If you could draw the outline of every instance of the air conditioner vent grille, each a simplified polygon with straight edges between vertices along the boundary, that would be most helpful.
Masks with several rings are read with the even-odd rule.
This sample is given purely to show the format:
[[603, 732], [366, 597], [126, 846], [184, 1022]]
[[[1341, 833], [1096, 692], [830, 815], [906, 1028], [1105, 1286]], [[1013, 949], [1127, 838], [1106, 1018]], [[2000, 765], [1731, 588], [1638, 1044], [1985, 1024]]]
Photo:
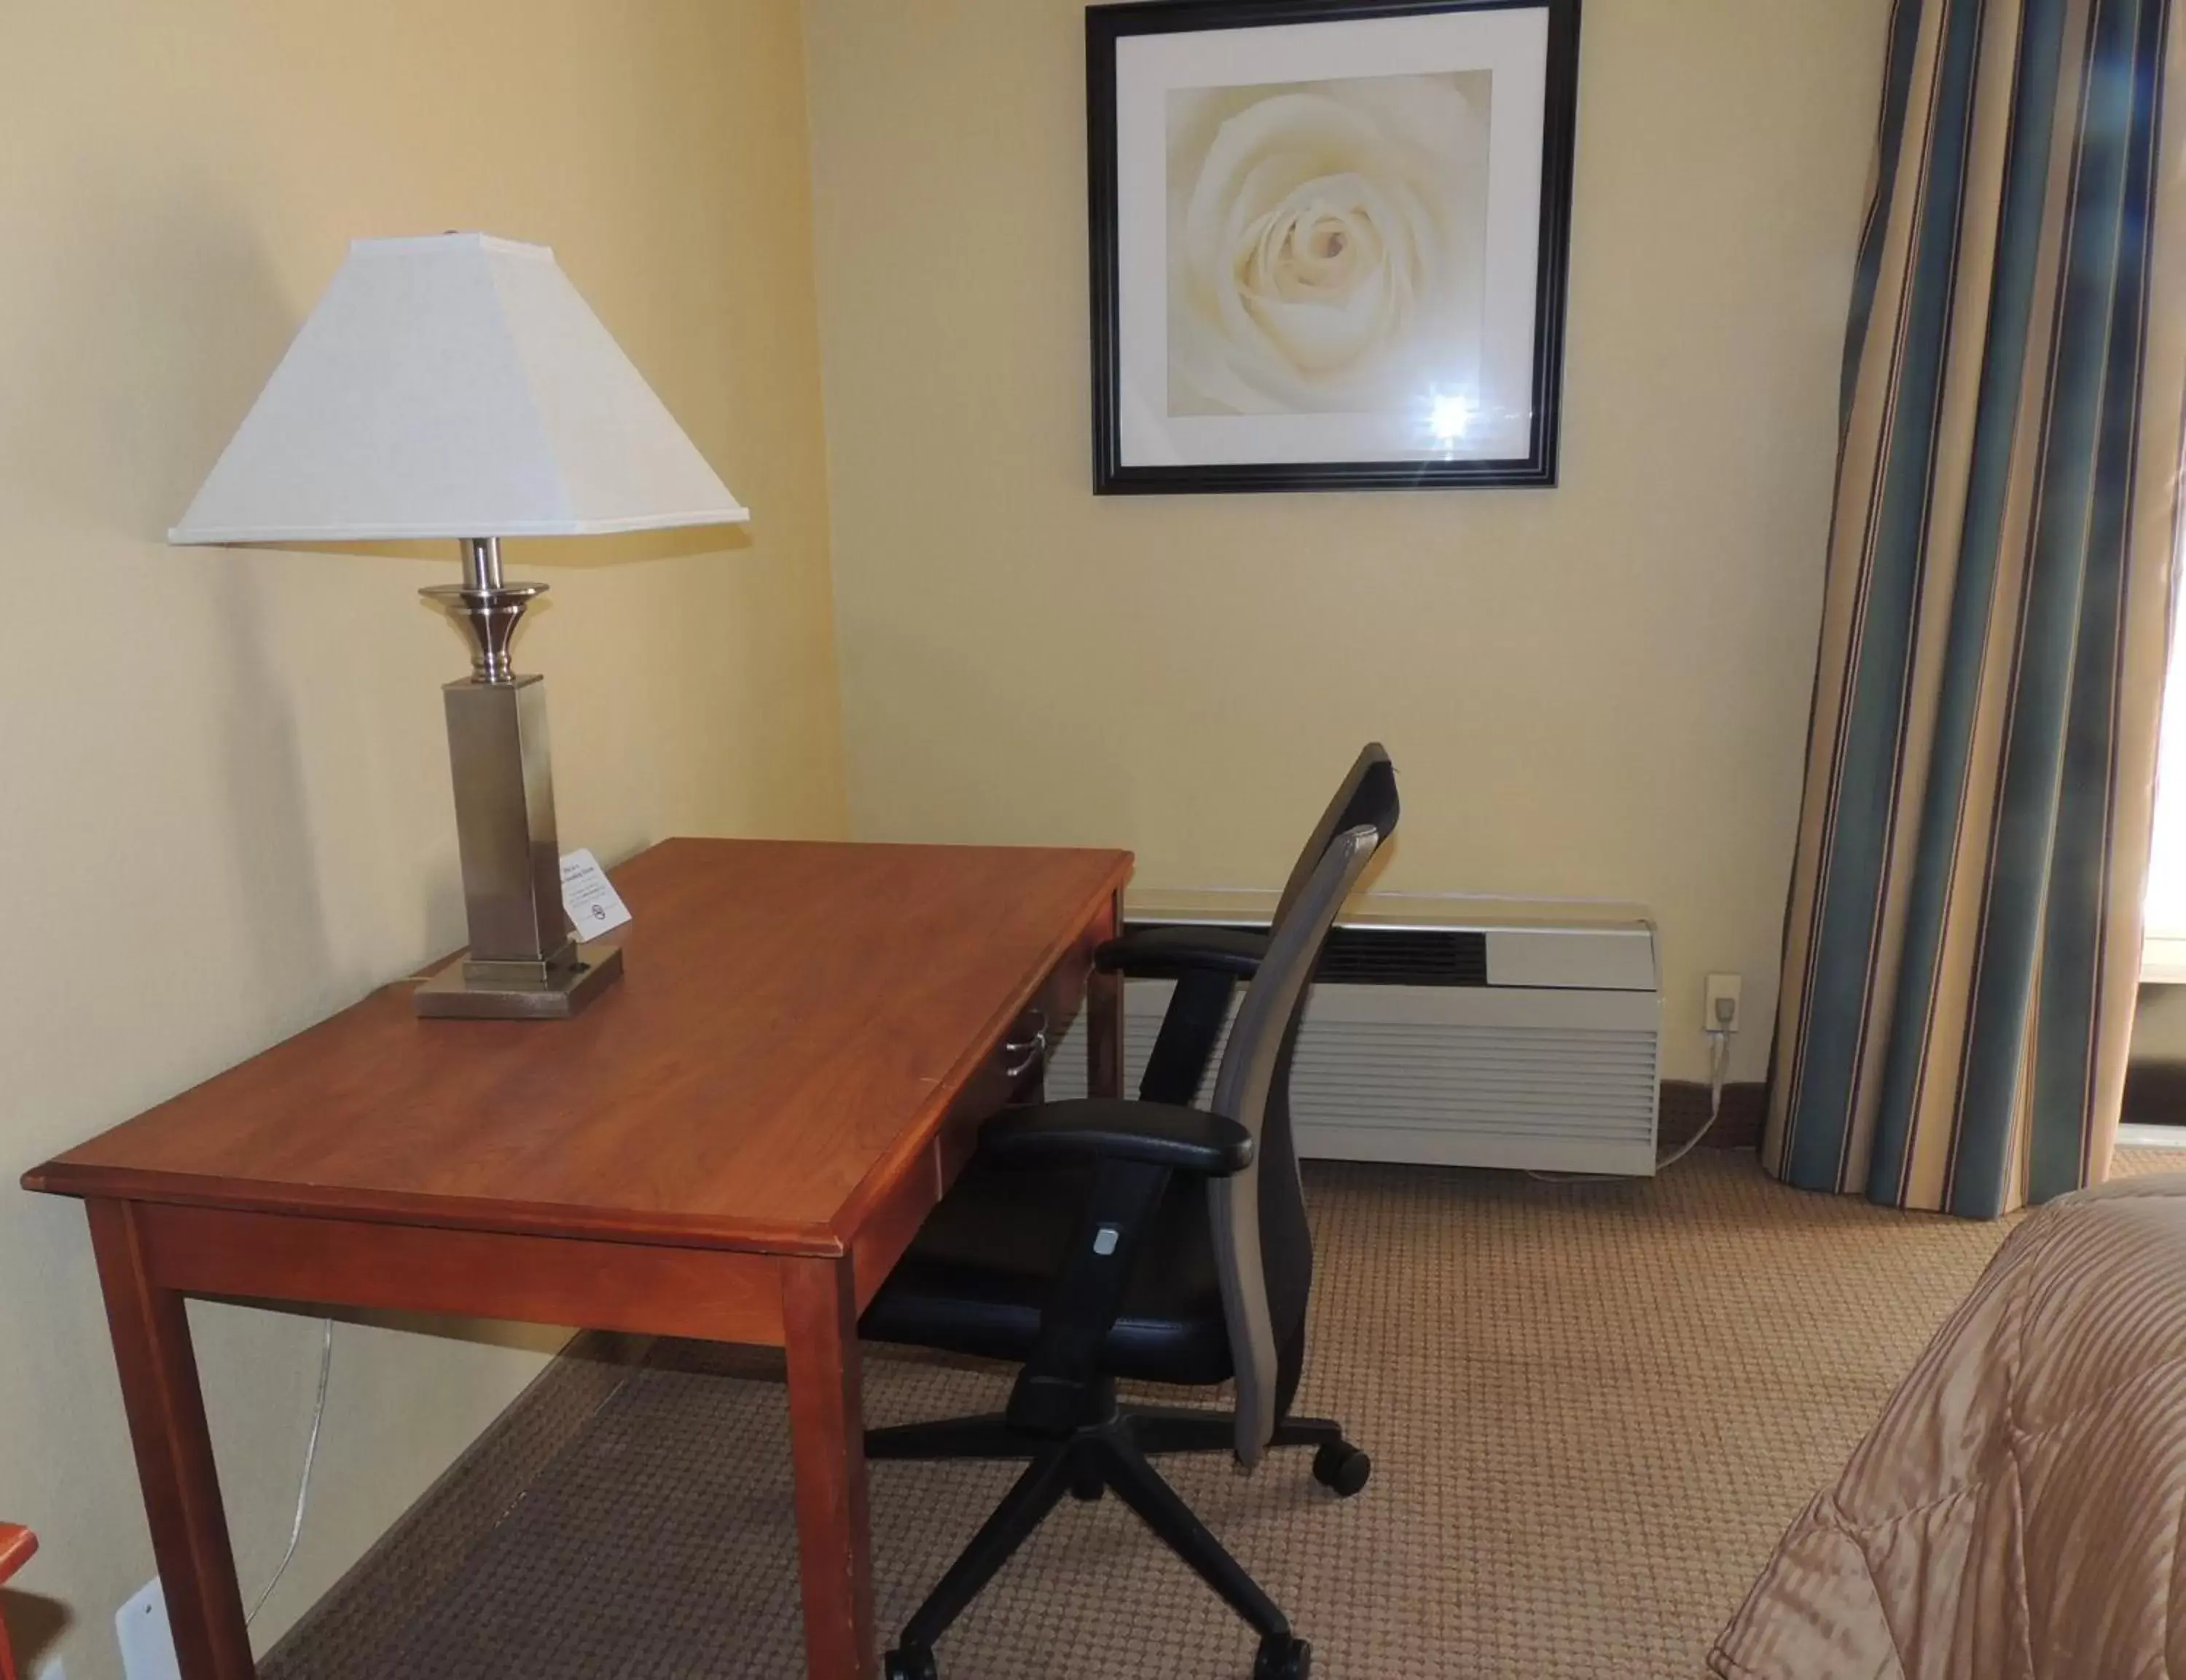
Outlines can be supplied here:
[[[1330, 934], [1315, 972], [1320, 983], [1382, 986], [1484, 987], [1488, 984], [1487, 937], [1479, 930], [1404, 929], [1376, 927], [1338, 927]], [[1134, 923], [1132, 927], [1158, 927], [1160, 923]]]
[[[1408, 987], [1354, 983], [1317, 986], [1306, 1005], [1292, 1073], [1292, 1114], [1299, 1154], [1307, 1157], [1633, 1173], [1651, 1173], [1655, 1162], [1660, 1003], [1652, 993], [1453, 986]], [[1169, 983], [1141, 980], [1124, 987], [1124, 1093], [1135, 1093], [1173, 989]], [[1046, 1094], [1054, 1100], [1083, 1095], [1086, 1089], [1085, 1022], [1081, 1014], [1055, 1044], [1046, 1077]], [[1212, 1070], [1197, 1100], [1211, 1098]]]

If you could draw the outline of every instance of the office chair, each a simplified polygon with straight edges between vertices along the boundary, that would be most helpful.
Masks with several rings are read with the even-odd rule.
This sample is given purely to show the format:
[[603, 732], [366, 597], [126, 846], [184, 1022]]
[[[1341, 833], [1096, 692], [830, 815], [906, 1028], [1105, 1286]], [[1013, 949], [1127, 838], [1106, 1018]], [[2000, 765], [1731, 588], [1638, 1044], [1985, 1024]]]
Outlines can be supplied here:
[[[1170, 978], [1177, 983], [1141, 1078], [1140, 1096], [1146, 1100], [1191, 1105], [1201, 1088], [1238, 980], [1251, 977], [1272, 933], [1210, 926], [1164, 926], [1135, 930], [1104, 944], [1096, 955], [1096, 966], [1133, 978]], [[1372, 826], [1383, 843], [1394, 831], [1400, 810], [1393, 764], [1380, 742], [1369, 742], [1361, 751], [1337, 788], [1294, 862], [1271, 918], [1270, 930], [1283, 921], [1331, 842], [1338, 834], [1360, 825]], [[1288, 1061], [1285, 1060], [1282, 1099], [1286, 1106]], [[1288, 1145], [1286, 1113], [1282, 1140]]]
[[[886, 1660], [888, 1680], [938, 1680], [933, 1644], [1062, 1498], [1115, 1492], [1261, 1635], [1254, 1680], [1308, 1680], [1311, 1648], [1147, 1460], [1163, 1453], [1229, 1451], [1251, 1466], [1271, 1447], [1312, 1446], [1315, 1478], [1344, 1497], [1365, 1487], [1371, 1464], [1333, 1421], [1288, 1416], [1303, 1364], [1311, 1242], [1289, 1128], [1286, 1085], [1297, 1022], [1311, 973], [1336, 916], [1396, 815], [1393, 777], [1372, 748], [1331, 809], [1337, 817], [1355, 804], [1379, 816], [1333, 834], [1286, 889], [1282, 912], [1270, 935], [1210, 940], [1195, 965], [1181, 937], [1155, 942], [1177, 972], [1252, 977], [1222, 1060], [1209, 1111], [1156, 1100], [1064, 1101], [1007, 1112], [984, 1128], [978, 1151], [868, 1308], [860, 1328], [866, 1338], [1015, 1360], [1023, 1365], [1005, 1413], [868, 1431], [870, 1459], [995, 1459], [1028, 1461], [1024, 1473], [911, 1620]], [[1236, 1378], [1235, 1412], [1118, 1403], [1118, 1379], [1212, 1386]]]

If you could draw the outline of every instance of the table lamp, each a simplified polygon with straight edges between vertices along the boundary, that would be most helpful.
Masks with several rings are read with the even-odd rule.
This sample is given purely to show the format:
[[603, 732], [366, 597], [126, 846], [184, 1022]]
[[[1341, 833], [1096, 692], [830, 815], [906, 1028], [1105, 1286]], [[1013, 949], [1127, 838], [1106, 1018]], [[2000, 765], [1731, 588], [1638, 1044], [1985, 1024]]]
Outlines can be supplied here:
[[621, 972], [621, 950], [606, 940], [580, 948], [569, 937], [563, 911], [542, 679], [514, 673], [510, 647], [524, 610], [546, 586], [503, 580], [502, 537], [590, 535], [742, 522], [748, 518], [560, 270], [549, 249], [470, 232], [357, 242], [169, 539], [177, 544], [317, 542], [451, 538], [462, 544], [462, 582], [421, 591], [449, 611], [471, 641], [472, 675], [444, 688], [469, 944], [465, 954], [416, 989], [416, 1007], [423, 1016], [548, 1018], [572, 1015]]

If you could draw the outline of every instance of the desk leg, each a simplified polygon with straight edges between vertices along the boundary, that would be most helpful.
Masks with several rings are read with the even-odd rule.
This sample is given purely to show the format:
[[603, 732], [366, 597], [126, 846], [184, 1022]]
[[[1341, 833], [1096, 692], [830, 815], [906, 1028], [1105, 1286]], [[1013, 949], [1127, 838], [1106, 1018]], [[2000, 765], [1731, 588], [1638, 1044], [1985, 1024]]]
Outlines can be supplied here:
[[127, 1202], [93, 1199], [87, 1211], [138, 1473], [182, 1680], [250, 1680], [255, 1673], [208, 1431], [182, 1296], [155, 1285], [146, 1268], [133, 1211]]
[[853, 1267], [848, 1258], [782, 1262], [784, 1324], [808, 1672], [810, 1680], [872, 1680], [876, 1667], [869, 1519]]
[[[1124, 1062], [1124, 980], [1122, 975], [1096, 971], [1089, 977], [1085, 1004], [1087, 1033], [1087, 1095], [1093, 1099], [1115, 1099], [1123, 1095]], [[1112, 899], [1102, 922], [1096, 925], [1095, 939], [1106, 940], [1118, 937], [1121, 930], [1120, 895]]]

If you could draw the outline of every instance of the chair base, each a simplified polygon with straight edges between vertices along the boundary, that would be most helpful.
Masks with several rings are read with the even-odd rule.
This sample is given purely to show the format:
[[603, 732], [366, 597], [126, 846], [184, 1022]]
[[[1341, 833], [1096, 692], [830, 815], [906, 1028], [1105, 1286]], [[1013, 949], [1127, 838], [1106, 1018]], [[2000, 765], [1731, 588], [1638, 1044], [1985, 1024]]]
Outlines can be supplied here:
[[[1015, 1429], [1001, 1414], [868, 1431], [865, 1441], [868, 1460], [1024, 1460], [1024, 1472], [909, 1621], [883, 1667], [887, 1680], [937, 1680], [933, 1645], [1067, 1494], [1085, 1500], [1114, 1492], [1262, 1638], [1254, 1680], [1307, 1680], [1310, 1648], [1293, 1636], [1284, 1615], [1148, 1461], [1157, 1454], [1231, 1451], [1236, 1422], [1230, 1414], [1172, 1407], [1118, 1407], [1064, 1438]], [[1276, 1425], [1272, 1448], [1314, 1447], [1315, 1478], [1344, 1498], [1360, 1491], [1370, 1473], [1370, 1459], [1345, 1440], [1340, 1425], [1326, 1419], [1288, 1419]]]

